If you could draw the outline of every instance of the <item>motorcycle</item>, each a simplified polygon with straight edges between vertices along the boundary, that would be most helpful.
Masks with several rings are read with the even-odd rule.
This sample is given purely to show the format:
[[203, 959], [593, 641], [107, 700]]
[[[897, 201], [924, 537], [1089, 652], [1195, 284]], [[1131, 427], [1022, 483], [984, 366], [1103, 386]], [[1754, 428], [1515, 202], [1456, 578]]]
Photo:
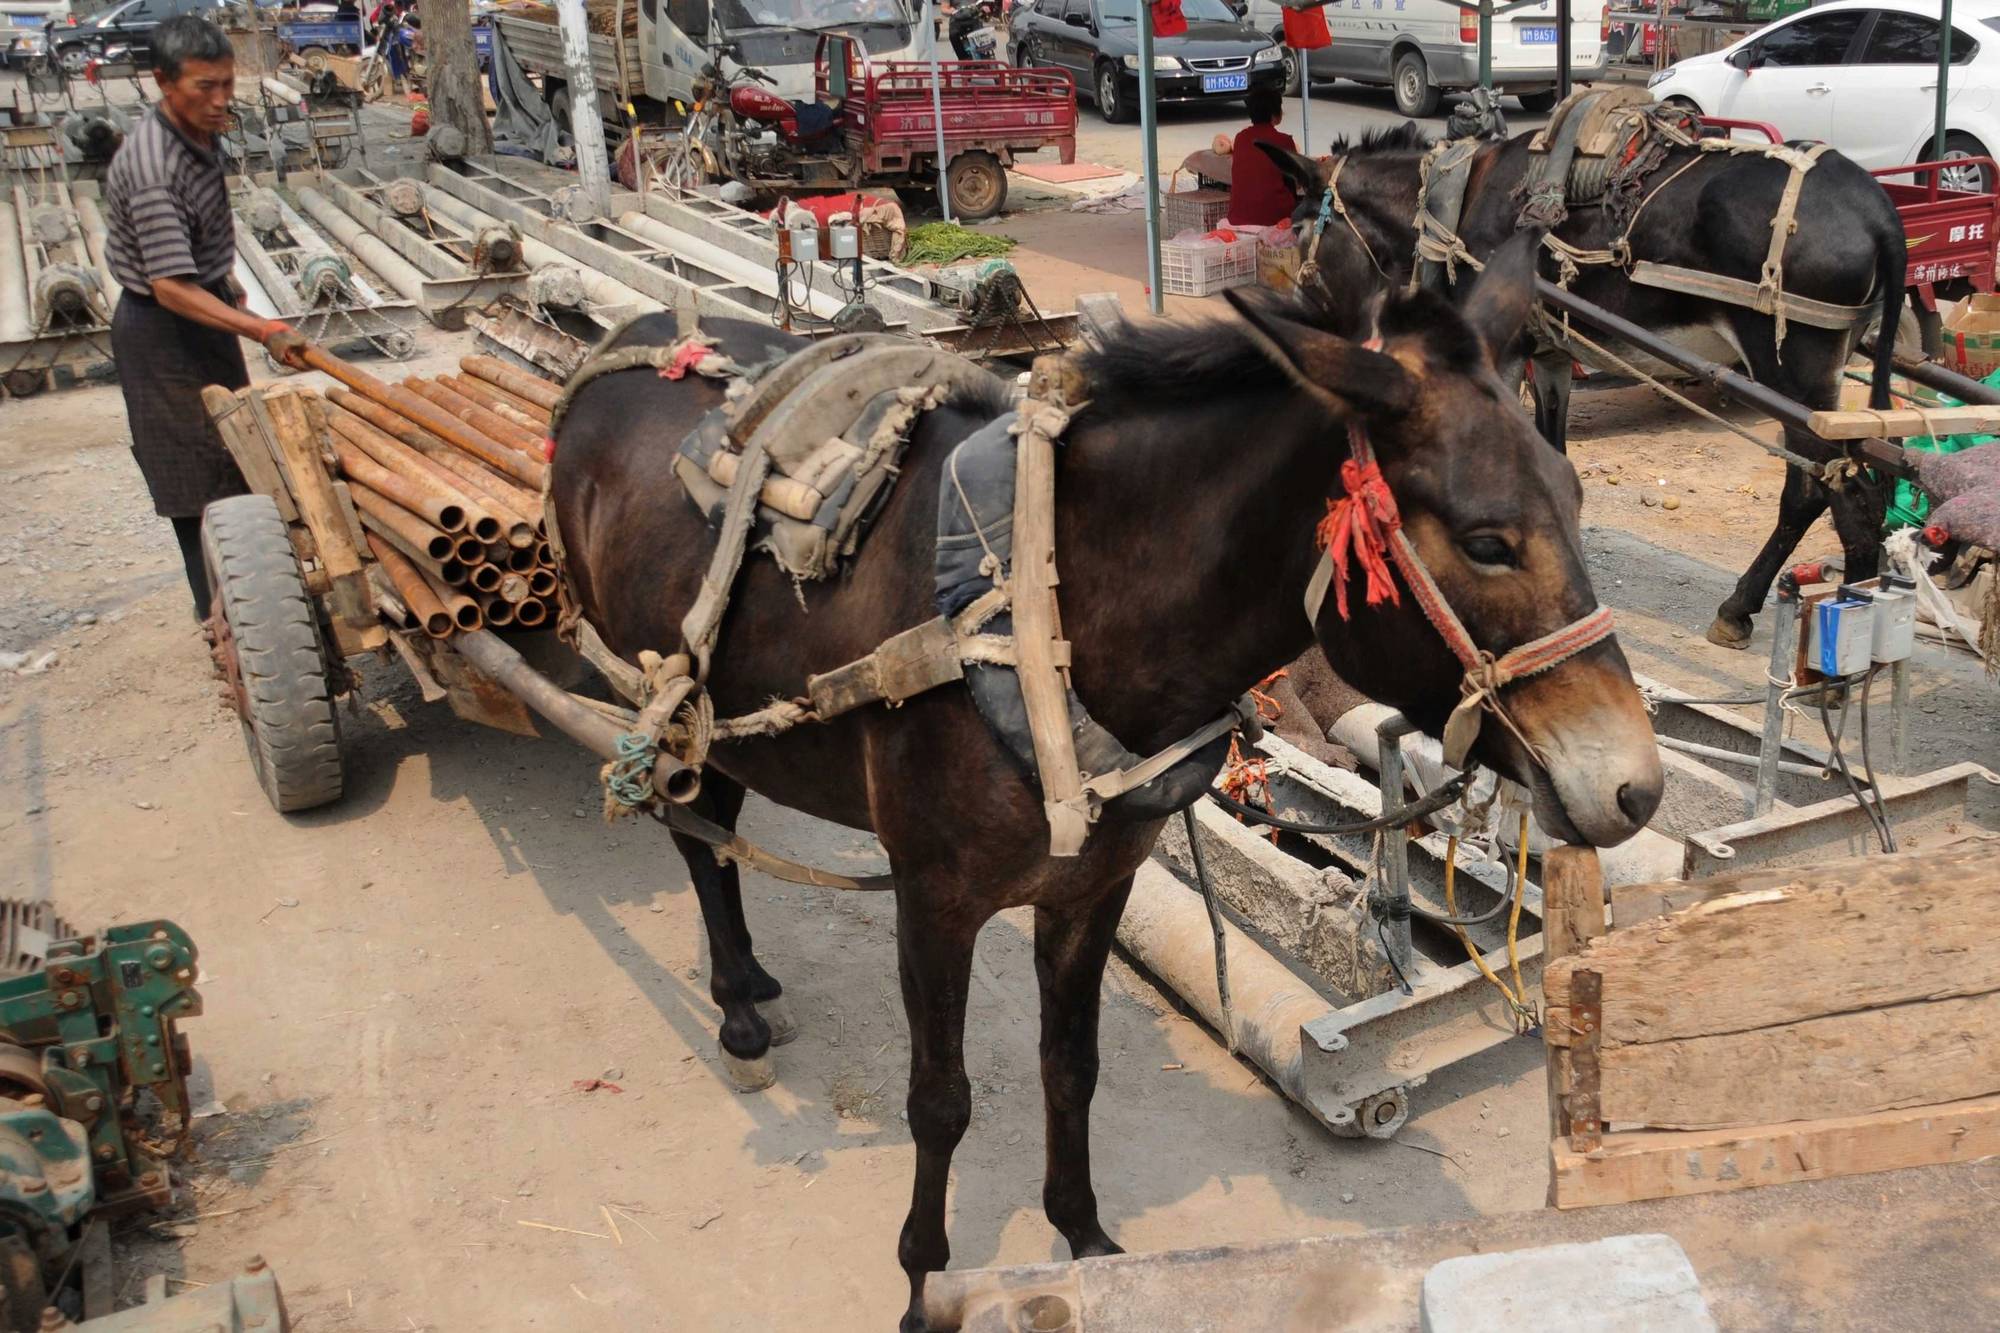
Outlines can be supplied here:
[[694, 83], [695, 100], [678, 141], [662, 166], [661, 183], [684, 192], [716, 180], [736, 180], [759, 190], [807, 187], [841, 188], [857, 173], [859, 163], [843, 149], [838, 131], [840, 105], [789, 101], [770, 90], [776, 83], [764, 70], [731, 60], [733, 71], [725, 76], [722, 65], [733, 48], [719, 46]]

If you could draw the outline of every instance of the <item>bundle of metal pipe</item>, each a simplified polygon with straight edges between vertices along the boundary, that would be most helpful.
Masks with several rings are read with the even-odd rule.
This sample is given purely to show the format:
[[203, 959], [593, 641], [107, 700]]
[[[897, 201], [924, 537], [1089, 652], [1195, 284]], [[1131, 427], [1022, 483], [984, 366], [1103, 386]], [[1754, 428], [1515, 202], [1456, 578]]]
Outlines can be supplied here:
[[542, 488], [546, 472], [544, 445], [557, 388], [489, 357], [464, 357], [461, 373], [387, 384], [314, 347], [307, 352], [309, 364], [341, 382], [325, 392], [332, 450], [379, 565], [378, 576], [392, 588], [402, 626], [442, 639], [467, 628], [538, 627], [553, 621], [558, 580], [542, 517]]

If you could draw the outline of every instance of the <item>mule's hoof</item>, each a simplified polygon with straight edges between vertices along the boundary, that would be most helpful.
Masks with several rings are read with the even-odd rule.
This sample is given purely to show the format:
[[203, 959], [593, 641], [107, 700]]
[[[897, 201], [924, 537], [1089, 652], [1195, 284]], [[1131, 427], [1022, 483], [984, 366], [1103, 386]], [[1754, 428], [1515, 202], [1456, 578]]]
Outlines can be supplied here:
[[775, 1047], [784, 1045], [792, 1041], [798, 1035], [798, 1026], [787, 998], [781, 995], [768, 1000], [756, 1002], [757, 1012], [764, 1020], [770, 1032], [770, 1044]]
[[754, 1059], [747, 1060], [734, 1056], [724, 1048], [718, 1046], [721, 1065], [729, 1081], [738, 1092], [749, 1093], [761, 1091], [771, 1086], [776, 1078], [775, 1064], [768, 1052]]
[[1749, 620], [1737, 621], [1718, 615], [1707, 630], [1705, 637], [1713, 644], [1736, 650], [1748, 649], [1752, 631]]

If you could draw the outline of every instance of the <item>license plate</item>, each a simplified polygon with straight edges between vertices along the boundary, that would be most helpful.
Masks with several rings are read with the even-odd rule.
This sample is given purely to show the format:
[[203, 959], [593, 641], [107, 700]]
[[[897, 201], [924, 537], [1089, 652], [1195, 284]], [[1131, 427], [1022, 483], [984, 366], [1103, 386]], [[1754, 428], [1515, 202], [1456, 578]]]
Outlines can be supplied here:
[[1249, 86], [1249, 77], [1246, 73], [1209, 74], [1203, 76], [1202, 89], [1204, 93], [1238, 92], [1247, 91]]
[[1553, 25], [1522, 25], [1517, 30], [1521, 35], [1521, 42], [1525, 45], [1556, 45], [1558, 29]]

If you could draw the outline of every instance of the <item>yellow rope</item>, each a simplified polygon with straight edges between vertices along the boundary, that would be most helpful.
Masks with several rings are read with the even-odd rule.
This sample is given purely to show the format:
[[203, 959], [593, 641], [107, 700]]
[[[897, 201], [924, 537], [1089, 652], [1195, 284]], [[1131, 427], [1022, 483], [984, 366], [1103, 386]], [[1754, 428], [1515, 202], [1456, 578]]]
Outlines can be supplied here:
[[1448, 839], [1444, 887], [1447, 913], [1454, 921], [1453, 928], [1482, 976], [1498, 990], [1507, 1001], [1516, 1018], [1517, 1030], [1525, 1032], [1538, 1022], [1538, 1016], [1527, 1000], [1518, 957], [1518, 933], [1528, 856], [1528, 817], [1524, 812], [1519, 825], [1519, 858], [1513, 885], [1513, 901], [1507, 931], [1507, 955], [1514, 983], [1512, 987], [1492, 970], [1471, 940], [1464, 926], [1455, 922], [1459, 915], [1455, 893], [1455, 866], [1459, 840], [1455, 834]]

